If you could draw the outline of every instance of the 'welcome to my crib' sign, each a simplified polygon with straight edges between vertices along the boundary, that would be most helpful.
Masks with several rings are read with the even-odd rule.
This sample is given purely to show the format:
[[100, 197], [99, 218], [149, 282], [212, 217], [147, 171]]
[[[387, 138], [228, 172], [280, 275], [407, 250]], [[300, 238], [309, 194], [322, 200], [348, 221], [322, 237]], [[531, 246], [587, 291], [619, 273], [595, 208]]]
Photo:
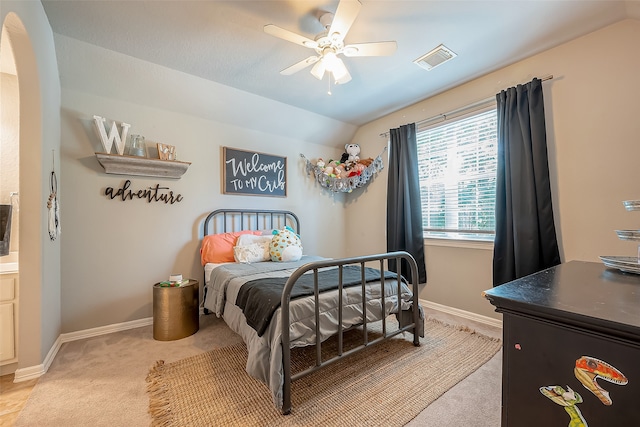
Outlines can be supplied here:
[[240, 150], [227, 147], [223, 147], [223, 194], [230, 194], [259, 195], [267, 196], [286, 197], [286, 157], [271, 155], [257, 152]]

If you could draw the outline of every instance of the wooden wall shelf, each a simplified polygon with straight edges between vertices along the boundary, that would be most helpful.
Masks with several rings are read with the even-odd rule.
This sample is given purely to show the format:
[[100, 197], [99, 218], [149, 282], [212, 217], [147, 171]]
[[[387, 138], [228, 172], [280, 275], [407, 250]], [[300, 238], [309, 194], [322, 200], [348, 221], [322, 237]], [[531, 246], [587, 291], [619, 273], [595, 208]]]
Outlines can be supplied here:
[[104, 169], [106, 173], [111, 174], [143, 176], [171, 178], [180, 178], [192, 163], [172, 160], [151, 159], [142, 157], [101, 153], [95, 153], [97, 159]]

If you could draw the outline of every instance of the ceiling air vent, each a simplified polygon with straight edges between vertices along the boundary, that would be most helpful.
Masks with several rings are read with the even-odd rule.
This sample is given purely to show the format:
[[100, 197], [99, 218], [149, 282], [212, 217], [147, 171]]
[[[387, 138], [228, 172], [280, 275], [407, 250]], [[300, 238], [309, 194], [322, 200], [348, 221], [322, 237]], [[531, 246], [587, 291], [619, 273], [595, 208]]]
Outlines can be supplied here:
[[431, 70], [437, 66], [457, 56], [454, 52], [449, 49], [442, 44], [412, 62], [416, 63], [419, 66], [427, 70]]

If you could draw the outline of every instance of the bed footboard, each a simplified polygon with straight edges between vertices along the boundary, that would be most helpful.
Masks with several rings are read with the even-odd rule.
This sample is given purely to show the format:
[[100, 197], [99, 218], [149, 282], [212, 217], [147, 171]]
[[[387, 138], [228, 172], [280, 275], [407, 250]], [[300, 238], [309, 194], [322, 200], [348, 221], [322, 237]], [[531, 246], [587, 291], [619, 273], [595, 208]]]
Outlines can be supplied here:
[[[297, 269], [286, 282], [282, 295], [281, 306], [283, 375], [284, 379], [283, 388], [283, 400], [282, 413], [286, 415], [291, 412], [291, 383], [296, 380], [335, 362], [344, 357], [391, 338], [406, 331], [413, 333], [413, 345], [419, 346], [420, 329], [421, 323], [417, 292], [417, 266], [414, 258], [407, 252], [400, 251], [381, 254], [331, 260], [320, 261], [309, 263]], [[410, 266], [410, 277], [406, 277], [412, 287], [411, 312], [411, 323], [403, 324], [408, 317], [398, 313], [399, 329], [388, 332], [386, 316], [382, 314], [382, 336], [370, 340], [367, 332], [367, 304], [365, 288], [364, 268], [366, 263], [379, 263], [381, 293], [383, 312], [385, 305], [384, 279], [385, 261], [395, 260], [397, 266], [402, 265], [402, 259]], [[312, 270], [314, 278], [316, 358], [314, 366], [295, 374], [291, 373], [290, 324], [290, 310], [291, 292], [297, 280], [304, 274]], [[321, 352], [322, 341], [320, 329], [318, 270], [327, 267], [339, 267], [338, 294], [338, 348], [337, 355], [322, 361]], [[343, 350], [343, 287], [342, 272], [344, 266], [360, 264], [362, 273], [363, 341], [361, 345], [349, 350]], [[399, 274], [396, 279], [397, 285], [398, 311], [402, 310], [400, 302], [402, 282]]]

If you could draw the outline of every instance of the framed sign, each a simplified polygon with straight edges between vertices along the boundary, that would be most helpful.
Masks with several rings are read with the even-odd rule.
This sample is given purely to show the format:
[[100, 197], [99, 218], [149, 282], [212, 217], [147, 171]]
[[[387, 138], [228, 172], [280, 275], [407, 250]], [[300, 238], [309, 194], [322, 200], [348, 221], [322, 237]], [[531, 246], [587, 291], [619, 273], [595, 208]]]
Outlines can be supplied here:
[[227, 147], [223, 147], [223, 194], [261, 195], [265, 196], [286, 197], [286, 157], [271, 155], [259, 152], [240, 150]]

